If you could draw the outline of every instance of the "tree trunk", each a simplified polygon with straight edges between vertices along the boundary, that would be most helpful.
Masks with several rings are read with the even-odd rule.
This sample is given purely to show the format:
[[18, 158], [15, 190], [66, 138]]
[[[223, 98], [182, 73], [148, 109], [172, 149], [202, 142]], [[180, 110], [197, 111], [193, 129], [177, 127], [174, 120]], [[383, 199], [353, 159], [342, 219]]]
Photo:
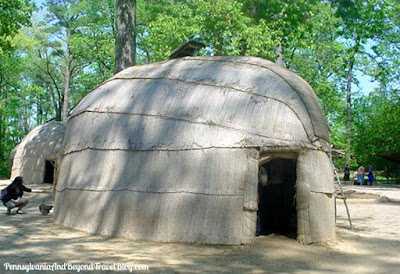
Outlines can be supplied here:
[[67, 122], [68, 116], [68, 104], [69, 98], [70, 80], [70, 76], [69, 65], [67, 64], [65, 71], [65, 80], [63, 98], [62, 117], [62, 122]]
[[116, 0], [115, 17], [115, 74], [122, 70], [128, 67], [135, 65], [136, 49], [136, 0]]
[[37, 107], [36, 120], [36, 124], [39, 125], [44, 123], [44, 117], [43, 102], [42, 97], [40, 94], [37, 99]]
[[283, 51], [282, 43], [280, 43], [276, 50], [277, 59], [276, 59], [275, 63], [280, 66], [282, 67], [284, 66]]
[[[284, 67], [283, 50], [282, 40], [281, 40], [276, 50], [276, 54], [277, 58], [275, 62], [278, 65], [282, 67]], [[279, 14], [279, 17], [282, 18], [283, 18], [285, 12], [285, 8], [283, 8]]]
[[62, 122], [66, 123], [68, 118], [69, 104], [69, 94], [70, 88], [71, 68], [71, 55], [69, 47], [70, 30], [67, 30], [67, 45], [65, 55], [66, 64], [65, 67], [65, 73], [64, 86], [63, 97], [62, 118]]
[[[0, 86], [0, 123], [0, 160], [4, 161], [5, 142], [4, 140], [5, 138], [5, 133], [3, 127], [3, 122], [4, 118], [3, 114], [3, 110], [1, 102], [3, 98], [3, 94], [1, 85]], [[1, 81], [1, 78], [0, 80]], [[1, 82], [0, 83], [1, 84]]]
[[346, 125], [347, 143], [346, 164], [350, 164], [351, 149], [352, 139], [352, 106], [351, 102], [352, 88], [353, 76], [353, 72], [355, 61], [355, 57], [359, 50], [359, 39], [356, 39], [356, 44], [355, 44], [353, 52], [349, 60], [347, 76], [346, 91], [347, 95], [346, 96], [347, 112]]
[[346, 164], [350, 164], [350, 152], [351, 144], [352, 124], [352, 108], [351, 103], [352, 87], [351, 87], [353, 79], [354, 58], [351, 58], [349, 65], [349, 70], [347, 76], [347, 81], [346, 88], [347, 94], [346, 98], [347, 108], [346, 131], [347, 135], [347, 147], [348, 149], [346, 155]]

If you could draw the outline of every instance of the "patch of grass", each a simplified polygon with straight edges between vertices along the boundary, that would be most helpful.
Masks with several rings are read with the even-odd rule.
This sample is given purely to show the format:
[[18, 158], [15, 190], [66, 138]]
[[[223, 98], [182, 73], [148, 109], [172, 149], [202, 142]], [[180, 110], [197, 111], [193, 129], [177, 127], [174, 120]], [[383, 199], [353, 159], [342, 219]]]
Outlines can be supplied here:
[[400, 178], [392, 177], [387, 178], [384, 176], [380, 175], [376, 175], [375, 179], [376, 181], [377, 182], [385, 184], [393, 184], [400, 183]]

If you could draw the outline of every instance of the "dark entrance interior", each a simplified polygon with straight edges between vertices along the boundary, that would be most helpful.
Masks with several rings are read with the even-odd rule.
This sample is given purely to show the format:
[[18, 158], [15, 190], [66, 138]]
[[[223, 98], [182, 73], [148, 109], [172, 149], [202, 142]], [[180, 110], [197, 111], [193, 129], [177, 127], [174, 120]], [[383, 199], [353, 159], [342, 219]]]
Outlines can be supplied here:
[[260, 166], [260, 175], [264, 174], [264, 179], [260, 179], [258, 186], [259, 203], [258, 208], [258, 228], [261, 235], [266, 235], [274, 233], [284, 235], [293, 238], [297, 238], [297, 218], [295, 200], [296, 166], [296, 160], [292, 159], [279, 159], [274, 159]]
[[54, 182], [54, 173], [55, 161], [53, 160], [46, 160], [45, 163], [45, 170], [44, 183], [51, 184], [55, 183]]

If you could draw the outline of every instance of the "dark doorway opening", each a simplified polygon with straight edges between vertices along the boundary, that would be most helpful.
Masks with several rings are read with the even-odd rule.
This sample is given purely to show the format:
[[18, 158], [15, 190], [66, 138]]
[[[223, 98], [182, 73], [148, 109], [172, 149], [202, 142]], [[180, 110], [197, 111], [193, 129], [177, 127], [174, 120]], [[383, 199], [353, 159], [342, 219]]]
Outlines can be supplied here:
[[260, 166], [258, 190], [259, 199], [258, 210], [258, 224], [261, 235], [278, 234], [284, 235], [293, 238], [297, 238], [297, 215], [295, 201], [296, 166], [296, 160], [292, 159], [274, 159]]
[[55, 161], [53, 160], [46, 160], [45, 163], [45, 170], [44, 183], [48, 184], [52, 184], [54, 183], [54, 179]]

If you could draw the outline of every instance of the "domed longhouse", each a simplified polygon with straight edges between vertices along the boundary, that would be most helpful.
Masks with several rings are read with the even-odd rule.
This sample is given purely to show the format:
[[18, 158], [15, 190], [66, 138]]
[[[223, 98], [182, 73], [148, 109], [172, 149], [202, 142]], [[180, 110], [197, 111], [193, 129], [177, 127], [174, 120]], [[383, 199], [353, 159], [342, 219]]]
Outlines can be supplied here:
[[137, 239], [170, 242], [190, 242], [214, 244], [248, 244], [254, 242], [257, 226], [261, 234], [276, 233], [292, 233], [301, 243], [323, 242], [335, 238], [335, 218], [333, 174], [330, 156], [329, 129], [321, 108], [311, 87], [297, 75], [264, 59], [252, 57], [186, 57], [163, 62], [128, 68], [106, 81], [82, 99], [73, 110], [67, 124], [56, 186], [55, 221], [65, 226], [103, 235], [114, 235]]

